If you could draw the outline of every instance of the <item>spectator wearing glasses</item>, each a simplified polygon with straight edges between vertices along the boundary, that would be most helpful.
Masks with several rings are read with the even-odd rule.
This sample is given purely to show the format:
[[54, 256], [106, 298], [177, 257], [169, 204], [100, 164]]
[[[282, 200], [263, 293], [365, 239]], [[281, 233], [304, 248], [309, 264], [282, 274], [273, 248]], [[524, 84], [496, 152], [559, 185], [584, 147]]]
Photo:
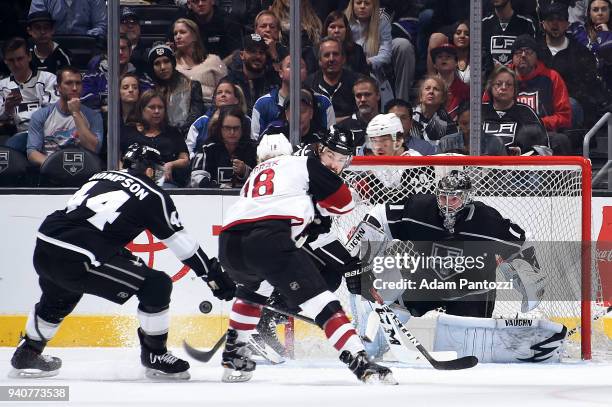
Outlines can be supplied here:
[[256, 164], [256, 145], [251, 139], [247, 120], [241, 109], [235, 105], [221, 107], [217, 118], [211, 125], [209, 143], [203, 146], [203, 151], [197, 154], [192, 161], [191, 187], [207, 187], [232, 188], [241, 187]]
[[130, 61], [136, 68], [140, 72], [146, 72], [147, 68], [147, 56], [149, 49], [144, 46], [141, 42], [141, 30], [139, 17], [133, 9], [129, 7], [122, 7], [121, 11], [120, 26], [120, 34], [127, 36], [131, 43], [131, 54]]

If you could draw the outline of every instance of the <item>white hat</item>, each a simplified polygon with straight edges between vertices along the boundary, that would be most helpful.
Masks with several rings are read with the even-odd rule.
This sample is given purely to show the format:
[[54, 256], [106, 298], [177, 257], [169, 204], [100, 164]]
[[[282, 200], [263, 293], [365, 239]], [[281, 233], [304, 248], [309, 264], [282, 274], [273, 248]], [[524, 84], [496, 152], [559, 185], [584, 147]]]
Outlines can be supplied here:
[[293, 152], [293, 147], [284, 134], [278, 133], [280, 134], [267, 134], [262, 137], [257, 148], [257, 156], [259, 163], [278, 156], [287, 155], [291, 155]]

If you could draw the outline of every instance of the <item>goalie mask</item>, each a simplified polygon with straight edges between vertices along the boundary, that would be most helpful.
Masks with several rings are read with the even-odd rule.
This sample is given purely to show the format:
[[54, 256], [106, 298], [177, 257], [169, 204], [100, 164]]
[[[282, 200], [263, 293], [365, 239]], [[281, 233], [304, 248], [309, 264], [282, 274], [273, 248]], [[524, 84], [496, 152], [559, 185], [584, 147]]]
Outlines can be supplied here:
[[146, 174], [147, 169], [151, 168], [153, 171], [152, 175], [147, 175], [158, 185], [163, 184], [164, 178], [164, 162], [159, 151], [154, 148], [136, 143], [130, 145], [123, 157], [122, 162], [123, 168], [132, 170], [137, 173], [142, 174]]
[[332, 125], [328, 131], [321, 135], [321, 147], [319, 151], [319, 156], [323, 164], [332, 171], [338, 174], [350, 164], [354, 149], [353, 137], [350, 131], [340, 126]]
[[467, 205], [471, 203], [472, 199], [472, 184], [470, 179], [465, 172], [457, 170], [452, 170], [449, 174], [443, 177], [438, 183], [436, 190], [437, 203], [441, 213], [444, 218], [444, 226], [449, 232], [454, 233], [454, 227], [457, 213], [461, 211]]

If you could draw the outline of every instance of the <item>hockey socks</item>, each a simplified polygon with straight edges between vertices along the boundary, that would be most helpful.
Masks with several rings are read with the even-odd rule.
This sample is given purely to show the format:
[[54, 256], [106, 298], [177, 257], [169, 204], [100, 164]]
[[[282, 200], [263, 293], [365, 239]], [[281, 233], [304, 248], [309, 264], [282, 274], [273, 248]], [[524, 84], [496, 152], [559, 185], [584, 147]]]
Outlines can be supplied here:
[[236, 299], [231, 309], [230, 316], [229, 327], [234, 329], [237, 334], [237, 340], [240, 342], [248, 342], [250, 336], [257, 333], [256, 328], [261, 317], [262, 310], [262, 306], [240, 299]]

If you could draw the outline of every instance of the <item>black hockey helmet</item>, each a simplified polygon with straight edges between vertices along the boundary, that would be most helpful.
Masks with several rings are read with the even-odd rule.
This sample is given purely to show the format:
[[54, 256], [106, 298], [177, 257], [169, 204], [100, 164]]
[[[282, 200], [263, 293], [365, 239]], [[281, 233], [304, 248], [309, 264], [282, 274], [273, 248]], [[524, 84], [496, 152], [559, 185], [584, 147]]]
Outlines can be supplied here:
[[[455, 215], [467, 205], [471, 203], [473, 187], [470, 177], [463, 170], [451, 170], [448, 174], [442, 177], [438, 182], [436, 190], [437, 203], [442, 215], [445, 217], [444, 226], [454, 234]], [[460, 200], [455, 199], [460, 197]]]
[[159, 151], [155, 148], [137, 143], [134, 143], [129, 146], [123, 157], [122, 162], [124, 169], [130, 169], [143, 174], [147, 168], [153, 168], [155, 171], [154, 180], [157, 182], [163, 179], [163, 167], [165, 163]]
[[328, 131], [325, 131], [320, 134], [321, 141], [324, 146], [335, 152], [348, 156], [352, 156], [354, 153], [354, 142], [352, 133], [344, 127], [339, 125], [332, 125]]

